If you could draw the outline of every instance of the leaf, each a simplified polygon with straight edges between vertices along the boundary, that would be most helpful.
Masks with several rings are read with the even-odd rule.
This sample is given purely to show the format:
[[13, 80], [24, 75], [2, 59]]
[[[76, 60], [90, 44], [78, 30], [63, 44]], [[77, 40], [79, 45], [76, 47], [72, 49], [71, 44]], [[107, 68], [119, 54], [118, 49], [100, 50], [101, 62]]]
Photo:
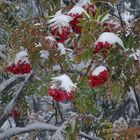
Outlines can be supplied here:
[[108, 10], [106, 11], [99, 16], [98, 20], [101, 21], [102, 21], [102, 19], [110, 12]]
[[123, 88], [122, 85], [117, 82], [113, 82], [109, 84], [109, 88], [113, 96], [113, 99], [117, 101], [120, 100], [121, 97], [123, 92]]
[[101, 7], [102, 6], [98, 7], [97, 11], [94, 17], [96, 20], [97, 20], [101, 12]]

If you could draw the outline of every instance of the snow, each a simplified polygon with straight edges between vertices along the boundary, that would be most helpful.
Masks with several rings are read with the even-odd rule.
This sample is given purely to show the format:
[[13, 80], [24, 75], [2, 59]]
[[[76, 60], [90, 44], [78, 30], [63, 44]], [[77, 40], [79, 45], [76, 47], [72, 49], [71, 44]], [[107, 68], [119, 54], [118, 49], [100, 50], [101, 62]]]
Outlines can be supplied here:
[[88, 13], [78, 4], [74, 6], [68, 13], [69, 14], [74, 14], [72, 15], [79, 14], [80, 15], [84, 12], [87, 16], [88, 17], [89, 17]]
[[35, 47], [38, 48], [40, 48], [42, 46], [40, 42], [36, 42], [38, 43], [35, 43]]
[[80, 0], [78, 4], [82, 6], [89, 4], [91, 4], [90, 0]]
[[0, 53], [0, 58], [2, 59], [6, 59], [6, 55], [1, 52]]
[[54, 16], [51, 17], [54, 17], [47, 22], [51, 25], [50, 26], [54, 28], [67, 27], [69, 26], [69, 23], [72, 19], [73, 18], [67, 15], [62, 14], [61, 11], [62, 10], [58, 11]]
[[119, 36], [115, 34], [110, 32], [105, 32], [101, 34], [95, 43], [96, 44], [98, 42], [105, 42], [103, 43], [107, 42], [111, 44], [113, 44], [117, 43], [124, 48], [124, 46], [122, 40], [118, 37]]
[[52, 83], [54, 84], [50, 87], [52, 88], [56, 88], [58, 84], [59, 83], [60, 83], [59, 88], [63, 88], [61, 89], [68, 91], [66, 92], [70, 92], [76, 88], [76, 86], [66, 74], [56, 77], [52, 78]]
[[83, 8], [77, 5], [73, 7], [68, 13], [69, 14], [77, 14], [81, 15], [84, 10]]
[[40, 53], [40, 57], [46, 59], [48, 59], [50, 54], [49, 53], [49, 52], [45, 50], [41, 50]]
[[100, 66], [96, 68], [92, 73], [92, 75], [98, 76], [99, 74], [105, 70], [107, 70], [107, 68], [103, 66]]
[[15, 60], [15, 64], [18, 63], [19, 59], [20, 60], [23, 62], [24, 61], [28, 62], [28, 55], [27, 51], [20, 51], [20, 52], [16, 54]]
[[0, 51], [5, 51], [6, 49], [6, 45], [0, 45]]
[[121, 14], [123, 21], [126, 21], [124, 22], [128, 25], [130, 25], [130, 24], [134, 18], [134, 17], [129, 11], [125, 11], [125, 12]]
[[59, 43], [58, 44], [58, 50], [60, 51], [60, 55], [63, 55], [64, 54], [65, 56], [66, 52], [63, 44]]
[[65, 103], [59, 102], [60, 107], [63, 112], [65, 112], [69, 110], [72, 110], [72, 106], [73, 107], [71, 102], [67, 103]]
[[6, 45], [0, 45], [0, 59], [6, 59], [6, 55], [4, 53], [6, 49]]
[[36, 23], [32, 26], [41, 26], [41, 24], [40, 23]]
[[135, 60], [140, 61], [140, 50], [137, 49], [136, 51], [129, 55], [129, 57], [133, 57], [134, 59]]
[[56, 41], [53, 36], [46, 36], [45, 39], [46, 40]]

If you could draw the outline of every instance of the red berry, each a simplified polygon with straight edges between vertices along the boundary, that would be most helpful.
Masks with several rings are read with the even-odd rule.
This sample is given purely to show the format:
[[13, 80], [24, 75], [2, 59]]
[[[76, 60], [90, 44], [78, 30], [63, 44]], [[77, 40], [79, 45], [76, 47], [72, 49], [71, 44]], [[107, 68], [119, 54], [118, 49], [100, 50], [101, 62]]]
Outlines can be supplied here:
[[14, 118], [16, 118], [20, 117], [20, 113], [21, 114], [18, 110], [17, 112], [15, 109], [11, 112], [10, 113], [9, 115]]

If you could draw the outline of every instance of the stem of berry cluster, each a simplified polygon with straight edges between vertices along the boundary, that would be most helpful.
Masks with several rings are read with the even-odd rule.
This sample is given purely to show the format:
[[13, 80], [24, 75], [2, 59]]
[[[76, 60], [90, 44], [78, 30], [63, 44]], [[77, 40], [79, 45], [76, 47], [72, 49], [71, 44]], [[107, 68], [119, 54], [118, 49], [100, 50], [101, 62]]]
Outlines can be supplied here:
[[57, 113], [57, 109], [55, 105], [55, 103], [56, 102], [52, 101], [52, 105], [55, 111], [54, 116], [55, 114], [55, 126], [58, 122]]
[[92, 59], [87, 69], [87, 70], [84, 75], [83, 78], [84, 79], [87, 75], [94, 61], [93, 59]]
[[58, 101], [56, 104], [58, 111], [60, 115], [60, 117], [63, 123], [64, 119], [63, 121], [63, 115], [60, 108]]

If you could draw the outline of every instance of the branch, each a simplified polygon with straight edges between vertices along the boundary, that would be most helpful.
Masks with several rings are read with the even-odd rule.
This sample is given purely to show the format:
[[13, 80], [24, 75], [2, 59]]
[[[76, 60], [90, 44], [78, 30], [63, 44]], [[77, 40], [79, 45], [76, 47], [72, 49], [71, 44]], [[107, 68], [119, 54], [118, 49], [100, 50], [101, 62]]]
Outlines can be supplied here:
[[[20, 127], [10, 128], [6, 131], [0, 134], [0, 140], [6, 140], [4, 139], [9, 138], [13, 136], [18, 135], [29, 132], [34, 131], [43, 130], [41, 131], [46, 130], [51, 131], [55, 131], [59, 130], [59, 127], [52, 125], [44, 123], [36, 123], [28, 125], [25, 127]], [[85, 137], [87, 139], [92, 140], [96, 140], [98, 139], [94, 139], [90, 136], [83, 132], [79, 132], [81, 133], [79, 134], [81, 137]]]
[[16, 104], [19, 99], [20, 96], [22, 92], [21, 92], [27, 82], [30, 77], [31, 77], [32, 73], [28, 74], [30, 75], [26, 75], [28, 76], [26, 77], [24, 82], [22, 84], [19, 89], [16, 93], [14, 93], [15, 96], [14, 97], [9, 103], [6, 107], [1, 117], [0, 118], [0, 126], [2, 126], [4, 122], [8, 119], [9, 113], [15, 108]]
[[35, 124], [31, 124], [25, 127], [17, 127], [8, 129], [7, 131], [0, 134], [0, 140], [5, 140], [7, 138], [17, 135], [33, 131], [42, 130], [50, 130], [55, 131], [59, 128], [57, 126], [49, 125], [51, 124], [39, 123], [33, 123]]
[[132, 12], [140, 12], [140, 9], [135, 9], [129, 8], [125, 8], [127, 11]]
[[18, 77], [16, 76], [12, 76], [14, 77], [11, 77], [0, 85], [0, 95], [2, 95], [4, 90], [18, 79]]

